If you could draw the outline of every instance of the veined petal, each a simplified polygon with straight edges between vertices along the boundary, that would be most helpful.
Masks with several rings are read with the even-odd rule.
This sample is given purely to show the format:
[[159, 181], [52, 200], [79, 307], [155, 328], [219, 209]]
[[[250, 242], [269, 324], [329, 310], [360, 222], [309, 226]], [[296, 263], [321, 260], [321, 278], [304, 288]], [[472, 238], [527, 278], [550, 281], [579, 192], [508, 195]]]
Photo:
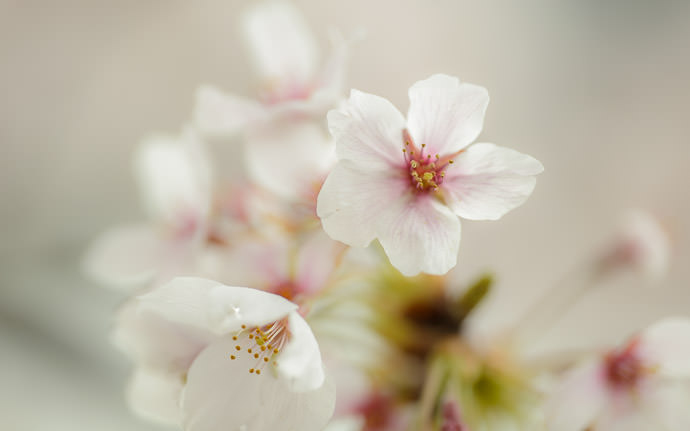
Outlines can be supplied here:
[[380, 213], [376, 220], [378, 237], [393, 266], [406, 276], [410, 276], [423, 272], [431, 274], [444, 274], [456, 265], [461, 231], [459, 218], [446, 207], [430, 196], [415, 196], [411, 195], [405, 199], [400, 199]]
[[389, 170], [393, 167], [404, 166], [404, 160], [402, 150], [404, 146], [403, 139], [403, 131], [405, 127], [405, 120], [401, 113], [386, 99], [353, 89], [348, 100], [342, 104], [340, 108], [329, 111], [327, 116], [329, 129], [336, 140], [336, 152], [340, 160], [348, 160], [353, 162], [362, 169], [373, 170]]
[[458, 216], [473, 220], [495, 220], [523, 203], [532, 192], [536, 182], [535, 176], [544, 170], [542, 164], [532, 157], [510, 149], [486, 143], [473, 144], [455, 158], [455, 163], [448, 167], [442, 187], [447, 204]]
[[176, 425], [181, 422], [180, 397], [183, 386], [183, 375], [179, 373], [169, 373], [149, 368], [137, 368], [131, 378], [127, 390], [127, 399], [131, 409], [140, 416], [146, 419], [165, 424]]
[[457, 152], [474, 141], [481, 131], [485, 112], [489, 101], [488, 91], [484, 88], [473, 84], [462, 83], [456, 78], [441, 74], [436, 74], [425, 80], [416, 82], [409, 90], [410, 105], [408, 113], [408, 129], [417, 146], [425, 144], [429, 152], [443, 156]]
[[641, 335], [641, 341], [639, 345], [640, 353], [647, 361], [659, 367], [659, 371], [667, 376], [683, 378], [690, 377], [690, 320], [679, 317], [670, 317], [662, 320], [649, 327]]
[[290, 333], [289, 341], [280, 353], [277, 368], [279, 375], [286, 380], [290, 389], [295, 392], [304, 392], [314, 390], [323, 385], [325, 377], [319, 346], [309, 326], [297, 312], [291, 312], [288, 317], [288, 329]]
[[254, 57], [259, 73], [267, 79], [279, 83], [294, 83], [298, 85], [305, 85], [314, 77], [317, 61], [317, 49], [315, 40], [299, 11], [287, 2], [274, 2], [261, 3], [249, 10], [244, 17], [244, 28], [251, 52]]
[[196, 101], [194, 111], [194, 122], [201, 132], [205, 134], [222, 136], [231, 135], [238, 132], [248, 124], [259, 120], [268, 114], [259, 102], [237, 96], [224, 93], [215, 87], [205, 85], [198, 88], [196, 92]]
[[205, 329], [217, 335], [223, 335], [241, 330], [242, 325], [257, 327], [277, 321], [287, 316], [290, 312], [295, 310], [297, 306], [284, 298], [270, 293], [248, 288], [229, 286], [210, 280], [192, 277], [179, 277], [154, 290], [139, 297], [139, 309], [152, 312], [171, 321], [197, 328]]
[[313, 196], [329, 169], [335, 162], [335, 149], [333, 141], [317, 122], [309, 121], [297, 121], [293, 120], [275, 121], [262, 127], [258, 127], [247, 134], [246, 155], [250, 174], [256, 183], [279, 195], [292, 200]]
[[97, 239], [90, 247], [85, 256], [84, 267], [87, 274], [96, 280], [108, 286], [122, 288], [131, 288], [143, 284], [153, 278], [165, 255], [166, 242], [159, 237], [151, 226], [144, 224], [119, 227], [111, 229], [102, 234]]
[[183, 426], [186, 431], [215, 431], [221, 429], [263, 431], [283, 430], [288, 431], [321, 431], [332, 415], [335, 404], [335, 388], [328, 378], [315, 390], [303, 392], [293, 392], [285, 380], [266, 369], [259, 375], [247, 371], [258, 366], [249, 355], [240, 356], [233, 360], [229, 359], [234, 351], [234, 342], [228, 337], [224, 337], [212, 344], [199, 355], [190, 368], [187, 378], [187, 384], [182, 396]]
[[320, 191], [317, 202], [317, 214], [321, 219], [324, 230], [332, 238], [352, 246], [365, 247], [376, 237], [376, 227], [377, 221], [384, 209], [405, 195], [409, 186], [407, 178], [393, 175], [389, 172], [381, 171], [364, 171], [357, 168], [354, 164], [341, 161], [328, 176]]
[[559, 386], [554, 390], [546, 406], [546, 428], [550, 431], [581, 431], [593, 424], [602, 410], [606, 407], [608, 400], [608, 394], [603, 376], [600, 361], [592, 360], [578, 366], [566, 375]]

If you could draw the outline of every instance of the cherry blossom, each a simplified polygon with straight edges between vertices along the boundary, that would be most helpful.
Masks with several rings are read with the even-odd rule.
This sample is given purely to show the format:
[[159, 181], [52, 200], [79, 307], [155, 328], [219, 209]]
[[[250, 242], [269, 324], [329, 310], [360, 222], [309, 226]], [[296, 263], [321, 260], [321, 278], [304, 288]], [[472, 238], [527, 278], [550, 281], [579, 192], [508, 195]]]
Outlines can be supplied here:
[[195, 114], [196, 123], [205, 134], [227, 135], [285, 115], [290, 118], [320, 114], [334, 106], [340, 98], [347, 44], [341, 40], [337, 40], [332, 54], [319, 71], [318, 51], [315, 39], [299, 11], [287, 2], [275, 1], [260, 3], [251, 8], [244, 14], [242, 23], [245, 36], [263, 87], [258, 100], [227, 94], [210, 85], [201, 86], [197, 92]]
[[480, 133], [488, 100], [487, 91], [481, 87], [461, 82], [456, 78], [439, 74], [414, 84], [409, 90], [410, 104], [407, 120], [392, 104], [383, 98], [352, 89], [349, 100], [328, 114], [329, 129], [336, 140], [336, 153], [339, 161], [327, 178], [318, 197], [317, 212], [327, 233], [333, 238], [353, 246], [364, 247], [377, 237], [394, 267], [406, 275], [413, 275], [423, 271], [432, 274], [444, 274], [456, 264], [460, 237], [460, 217], [473, 220], [495, 220], [524, 202], [531, 193], [536, 183], [535, 175], [543, 170], [541, 163], [529, 156], [493, 144], [479, 143], [469, 146]]
[[203, 145], [192, 128], [186, 128], [180, 137], [158, 135], [144, 140], [140, 146], [135, 158], [135, 168], [144, 206], [150, 218], [150, 222], [134, 224], [113, 228], [105, 232], [92, 245], [85, 258], [86, 271], [97, 280], [111, 286], [128, 286], [141, 284], [155, 277], [164, 278], [187, 267], [200, 247], [207, 239], [208, 232], [207, 219], [211, 204], [211, 168]]
[[228, 286], [210, 280], [190, 277], [176, 279], [132, 300], [123, 307], [114, 336], [114, 343], [137, 362], [137, 366], [129, 387], [128, 398], [133, 409], [144, 417], [160, 422], [181, 425], [187, 431], [208, 431], [221, 429], [276, 430], [321, 430], [332, 416], [335, 402], [335, 388], [325, 373], [318, 345], [308, 325], [297, 311], [297, 306], [280, 296], [249, 288]]
[[677, 431], [690, 429], [690, 411], [687, 407], [690, 403], [689, 381], [690, 375], [690, 321], [682, 318], [667, 318], [653, 325], [628, 341], [625, 345], [602, 356], [587, 360], [569, 372], [554, 391], [547, 406], [547, 429], [551, 431], [630, 431], [658, 429]]

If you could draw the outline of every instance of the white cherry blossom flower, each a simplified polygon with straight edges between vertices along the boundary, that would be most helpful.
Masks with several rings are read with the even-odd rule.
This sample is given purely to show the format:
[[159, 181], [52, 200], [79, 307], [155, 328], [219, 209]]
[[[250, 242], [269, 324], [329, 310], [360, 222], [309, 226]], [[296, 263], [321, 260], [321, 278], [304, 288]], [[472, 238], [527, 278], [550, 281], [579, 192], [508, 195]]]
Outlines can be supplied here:
[[143, 141], [135, 157], [135, 171], [145, 207], [149, 215], [150, 222], [117, 227], [107, 231], [98, 238], [88, 251], [85, 260], [86, 271], [97, 280], [107, 285], [121, 287], [144, 283], [157, 276], [166, 276], [182, 270], [190, 263], [196, 251], [206, 241], [208, 233], [207, 218], [211, 203], [211, 168], [204, 148], [192, 128], [186, 128], [180, 137], [154, 136]]
[[227, 286], [210, 280], [191, 278], [178, 278], [130, 301], [121, 311], [113, 342], [138, 363], [130, 385], [128, 397], [133, 409], [146, 418], [164, 423], [179, 424], [187, 431], [214, 431], [220, 429], [266, 431], [279, 429], [289, 431], [319, 431], [325, 426], [333, 413], [335, 402], [335, 388], [325, 374], [318, 345], [308, 325], [297, 311], [297, 305], [277, 295], [249, 288]]
[[243, 15], [243, 30], [264, 88], [258, 100], [226, 94], [214, 87], [207, 85], [198, 88], [195, 112], [196, 123], [203, 133], [215, 135], [228, 135], [282, 116], [311, 116], [322, 113], [335, 105], [340, 98], [347, 43], [337, 40], [331, 56], [320, 71], [316, 41], [300, 13], [290, 3], [277, 1], [258, 3]]
[[329, 128], [336, 140], [336, 152], [339, 162], [327, 178], [318, 197], [317, 212], [327, 233], [333, 238], [353, 246], [364, 247], [377, 237], [394, 266], [405, 275], [413, 275], [423, 271], [432, 274], [444, 274], [456, 264], [460, 237], [460, 224], [458, 217], [475, 220], [496, 220], [525, 201], [535, 187], [536, 177], [544, 168], [536, 159], [513, 150], [486, 143], [470, 145], [481, 131], [484, 114], [489, 99], [485, 88], [461, 82], [456, 78], [439, 74], [414, 84], [409, 90], [410, 104], [407, 119], [389, 102], [381, 97], [353, 90], [348, 101], [328, 114]]
[[690, 429], [690, 386], [690, 321], [682, 318], [667, 318], [653, 325], [632, 339], [621, 348], [613, 351], [604, 356], [586, 361], [568, 373], [553, 393], [547, 405], [547, 430], [552, 431], [638, 431], [657, 430], [682, 431]]

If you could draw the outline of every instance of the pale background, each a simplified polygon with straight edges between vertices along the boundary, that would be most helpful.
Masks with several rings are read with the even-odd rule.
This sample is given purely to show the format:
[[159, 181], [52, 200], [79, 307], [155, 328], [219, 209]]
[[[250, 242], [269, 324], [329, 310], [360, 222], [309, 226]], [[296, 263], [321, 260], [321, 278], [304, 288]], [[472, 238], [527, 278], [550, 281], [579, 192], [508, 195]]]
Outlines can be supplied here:
[[[317, 35], [324, 38], [333, 26], [348, 35], [364, 28], [368, 37], [353, 50], [348, 86], [383, 95], [405, 110], [409, 85], [438, 71], [487, 87], [492, 98], [481, 140], [508, 146], [538, 157], [546, 167], [529, 202], [499, 222], [464, 222], [459, 270], [467, 280], [481, 270], [492, 269], [498, 274], [498, 289], [474, 323], [489, 333], [511, 323], [531, 301], [605, 241], [626, 207], [644, 207], [660, 215], [673, 233], [676, 249], [669, 278], [655, 287], [632, 274], [612, 281], [582, 302], [544, 340], [554, 346], [592, 346], [614, 341], [663, 315], [690, 314], [690, 189], [690, 108], [690, 2], [627, 0], [542, 1], [360, 0], [337, 1], [297, 1]], [[82, 278], [78, 261], [90, 239], [108, 226], [143, 218], [131, 172], [130, 155], [139, 138], [153, 131], [177, 132], [190, 117], [193, 92], [199, 83], [214, 83], [227, 90], [250, 95], [255, 81], [237, 27], [237, 13], [250, 2], [169, 0], [67, 1], [0, 1], [0, 266], [0, 430], [125, 430], [154, 429], [128, 414], [121, 393], [129, 365], [107, 342], [113, 312], [122, 297]]]

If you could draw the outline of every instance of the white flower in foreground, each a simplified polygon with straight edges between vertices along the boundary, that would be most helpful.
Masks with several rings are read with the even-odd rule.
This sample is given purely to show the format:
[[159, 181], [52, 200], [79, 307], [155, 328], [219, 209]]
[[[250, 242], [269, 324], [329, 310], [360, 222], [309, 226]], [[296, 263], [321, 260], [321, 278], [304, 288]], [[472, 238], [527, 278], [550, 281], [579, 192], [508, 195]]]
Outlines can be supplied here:
[[609, 270], [624, 267], [632, 267], [651, 279], [660, 279], [666, 274], [668, 270], [671, 247], [669, 236], [656, 217], [649, 213], [641, 210], [631, 210], [626, 214], [617, 237], [606, 254], [602, 258], [600, 264], [603, 270]]
[[645, 431], [652, 430], [685, 431], [690, 429], [690, 393], [688, 389], [690, 374], [690, 320], [678, 318], [669, 318], [656, 323], [631, 340], [620, 349], [613, 351], [601, 358], [589, 360], [568, 373], [553, 394], [547, 406], [547, 430], [552, 431]]
[[115, 343], [138, 363], [129, 388], [129, 401], [133, 409], [144, 417], [165, 423], [180, 424], [186, 431], [246, 430], [320, 431], [334, 412], [335, 388], [325, 376], [318, 345], [308, 325], [297, 311], [297, 305], [279, 296], [253, 289], [227, 286], [210, 280], [195, 278], [177, 278], [152, 291], [134, 299], [123, 308], [114, 336]]
[[278, 116], [311, 115], [319, 114], [334, 106], [340, 98], [346, 52], [346, 42], [337, 42], [332, 56], [318, 73], [318, 57], [315, 39], [298, 10], [286, 2], [273, 1], [258, 4], [251, 8], [243, 16], [243, 29], [264, 88], [259, 101], [223, 93], [212, 86], [202, 86], [197, 92], [195, 114], [196, 123], [202, 132], [215, 135], [225, 135], [234, 133], [246, 126], [254, 126]]
[[354, 90], [345, 105], [328, 113], [329, 129], [335, 138], [338, 164], [326, 179], [318, 198], [317, 212], [327, 233], [333, 238], [354, 246], [364, 247], [377, 237], [393, 265], [405, 275], [413, 275], [422, 271], [432, 274], [444, 274], [456, 264], [460, 237], [460, 217], [475, 220], [496, 220], [525, 201], [535, 186], [535, 175], [543, 170], [542, 165], [532, 157], [488, 143], [478, 143], [468, 147], [481, 131], [484, 113], [489, 100], [487, 91], [481, 87], [461, 82], [456, 78], [438, 74], [415, 84], [409, 90], [410, 104], [407, 119], [388, 101], [380, 97]]
[[145, 206], [151, 222], [124, 226], [111, 229], [102, 234], [88, 250], [85, 260], [86, 271], [97, 280], [111, 286], [127, 286], [145, 282], [158, 275], [175, 273], [188, 265], [198, 247], [206, 241], [208, 234], [207, 218], [211, 204], [211, 168], [204, 148], [194, 132], [188, 128], [179, 137], [155, 136], [143, 141], [135, 157], [135, 171]]

